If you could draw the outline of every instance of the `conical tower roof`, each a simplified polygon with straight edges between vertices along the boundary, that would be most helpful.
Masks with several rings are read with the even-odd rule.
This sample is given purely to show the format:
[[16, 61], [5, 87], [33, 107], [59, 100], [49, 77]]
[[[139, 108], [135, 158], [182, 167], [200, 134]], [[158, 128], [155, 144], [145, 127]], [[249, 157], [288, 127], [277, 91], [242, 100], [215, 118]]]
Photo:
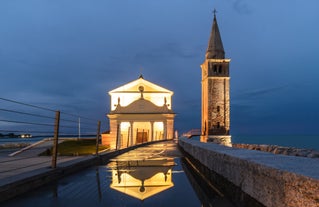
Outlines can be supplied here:
[[206, 53], [206, 59], [223, 59], [225, 58], [225, 54], [222, 41], [221, 38], [216, 17], [216, 10], [214, 10], [214, 18], [211, 32], [209, 41], [208, 46]]

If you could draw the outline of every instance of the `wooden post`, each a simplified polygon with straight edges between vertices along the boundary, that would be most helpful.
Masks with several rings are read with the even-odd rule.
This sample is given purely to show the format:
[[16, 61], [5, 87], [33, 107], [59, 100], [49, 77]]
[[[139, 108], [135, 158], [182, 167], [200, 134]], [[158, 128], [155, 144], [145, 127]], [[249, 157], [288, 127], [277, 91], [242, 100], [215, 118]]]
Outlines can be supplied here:
[[54, 130], [54, 134], [53, 147], [52, 158], [52, 162], [51, 166], [52, 168], [56, 168], [57, 160], [58, 145], [59, 129], [60, 115], [60, 111], [56, 111], [55, 119]]
[[142, 145], [144, 142], [144, 128], [142, 131]]
[[137, 143], [139, 137], [138, 136], [138, 129], [137, 127], [136, 137], [136, 141], [135, 145], [139, 143]]
[[96, 156], [98, 156], [99, 141], [100, 133], [100, 127], [101, 123], [102, 122], [98, 121], [98, 124], [96, 138]]
[[130, 122], [130, 146], [133, 146], [134, 142], [133, 138], [134, 140], [134, 130], [133, 126], [134, 122]]

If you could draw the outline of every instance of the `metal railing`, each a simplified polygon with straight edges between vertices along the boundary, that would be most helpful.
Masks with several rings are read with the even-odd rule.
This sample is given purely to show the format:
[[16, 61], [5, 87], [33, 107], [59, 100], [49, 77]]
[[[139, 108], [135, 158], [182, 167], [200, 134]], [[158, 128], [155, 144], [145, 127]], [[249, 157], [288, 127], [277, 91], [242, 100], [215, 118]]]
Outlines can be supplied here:
[[53, 137], [54, 139], [52, 162], [52, 168], [56, 168], [57, 151], [58, 141], [59, 137], [77, 137], [78, 139], [89, 136], [96, 137], [96, 154], [98, 154], [98, 148], [100, 136], [100, 130], [101, 122], [98, 120], [70, 113], [64, 111], [56, 110], [45, 107], [35, 105], [5, 98], [0, 98], [0, 137], [9, 137], [13, 138], [18, 137], [22, 138], [37, 137]]
[[196, 136], [200, 136], [201, 134], [201, 130], [199, 129], [191, 129], [191, 130], [187, 132], [182, 134], [183, 137], [192, 138], [190, 137]]

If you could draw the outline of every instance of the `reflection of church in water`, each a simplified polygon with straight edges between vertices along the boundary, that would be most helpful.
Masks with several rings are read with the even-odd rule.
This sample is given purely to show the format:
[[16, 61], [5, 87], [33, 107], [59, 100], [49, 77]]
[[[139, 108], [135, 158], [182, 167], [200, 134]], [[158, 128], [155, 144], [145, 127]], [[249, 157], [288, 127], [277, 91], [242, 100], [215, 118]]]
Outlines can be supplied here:
[[150, 197], [166, 190], [174, 186], [172, 179], [172, 168], [175, 164], [172, 158], [165, 158], [167, 159], [151, 160], [145, 160], [123, 161], [115, 161], [111, 162], [108, 166], [112, 169], [112, 182], [110, 186], [113, 189], [120, 192], [138, 199], [140, 200], [144, 200]]
[[174, 120], [175, 114], [172, 110], [172, 102], [171, 100], [173, 92], [146, 80], [141, 75], [137, 80], [130, 82], [111, 91], [108, 93], [111, 97], [111, 110], [108, 116], [110, 123], [110, 132], [107, 134], [102, 134], [102, 144], [106, 145], [110, 145], [111, 149], [116, 149], [123, 148], [144, 142], [169, 139], [173, 138], [174, 132]]

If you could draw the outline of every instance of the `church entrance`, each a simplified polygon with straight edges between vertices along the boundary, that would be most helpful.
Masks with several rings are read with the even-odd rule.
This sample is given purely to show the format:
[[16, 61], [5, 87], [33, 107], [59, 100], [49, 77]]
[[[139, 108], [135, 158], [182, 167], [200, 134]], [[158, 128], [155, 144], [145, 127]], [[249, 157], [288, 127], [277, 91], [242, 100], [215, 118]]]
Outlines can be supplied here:
[[137, 145], [138, 144], [142, 143], [147, 142], [148, 138], [148, 133], [143, 131], [141, 132], [137, 132], [136, 141]]
[[139, 144], [144, 143], [150, 141], [151, 141], [151, 123], [149, 122], [134, 122], [133, 127], [134, 141], [135, 143], [133, 144]]

